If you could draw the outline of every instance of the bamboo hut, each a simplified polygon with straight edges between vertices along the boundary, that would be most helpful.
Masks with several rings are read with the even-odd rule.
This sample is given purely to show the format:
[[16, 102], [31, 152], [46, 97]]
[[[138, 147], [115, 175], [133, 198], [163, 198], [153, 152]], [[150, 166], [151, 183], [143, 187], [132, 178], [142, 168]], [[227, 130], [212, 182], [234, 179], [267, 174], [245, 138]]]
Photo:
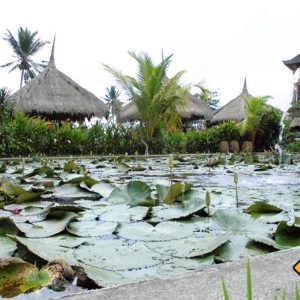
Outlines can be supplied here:
[[[193, 96], [194, 95], [189, 94], [187, 98], [187, 102], [183, 105], [178, 106], [177, 109], [182, 119], [182, 122], [186, 125], [191, 122], [197, 120], [211, 121], [213, 116], [212, 110], [204, 101], [200, 100]], [[138, 120], [138, 111], [137, 107], [133, 101], [125, 105], [117, 117], [117, 123], [124, 123], [136, 120]]]
[[8, 101], [12, 101], [14, 106], [13, 113], [23, 112], [31, 116], [40, 116], [45, 118], [48, 120], [69, 120], [82, 122], [85, 118], [98, 117], [102, 117], [106, 115], [107, 111], [106, 105], [93, 94], [82, 87], [56, 68], [54, 56], [55, 39], [54, 38], [50, 59], [48, 65], [41, 73], [10, 97]]
[[229, 102], [225, 105], [214, 112], [213, 123], [218, 123], [231, 120], [240, 121], [244, 120], [246, 117], [247, 108], [245, 98], [250, 98], [251, 96], [248, 91], [247, 88], [247, 84], [246, 79], [245, 77], [243, 88], [241, 93], [235, 98]]

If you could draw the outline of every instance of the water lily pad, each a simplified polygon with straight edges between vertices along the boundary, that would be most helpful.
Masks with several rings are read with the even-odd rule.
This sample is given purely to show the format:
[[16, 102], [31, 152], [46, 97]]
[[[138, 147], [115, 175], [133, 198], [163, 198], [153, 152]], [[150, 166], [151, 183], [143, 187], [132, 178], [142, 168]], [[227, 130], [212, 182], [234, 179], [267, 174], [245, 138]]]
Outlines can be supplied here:
[[0, 251], [0, 259], [5, 257], [12, 256], [17, 248], [16, 244], [14, 241], [7, 237], [1, 237], [0, 235], [0, 246], [1, 244]]
[[142, 206], [130, 207], [129, 205], [123, 204], [119, 204], [121, 205], [111, 205], [96, 211], [94, 212], [99, 214], [99, 219], [108, 222], [114, 222], [127, 223], [142, 220], [145, 218], [148, 212], [149, 208], [147, 207]]
[[33, 176], [38, 175], [48, 177], [50, 178], [55, 176], [57, 175], [52, 168], [43, 166], [44, 167], [37, 168], [35, 169], [31, 172], [27, 174], [25, 174], [24, 178], [32, 177]]
[[[157, 185], [156, 187], [158, 196], [160, 201], [164, 202], [166, 204], [173, 204], [176, 200], [177, 197], [182, 195], [181, 187], [181, 183], [179, 182], [173, 183], [171, 187], [162, 185]], [[190, 191], [193, 185], [189, 183], [185, 183], [185, 190], [184, 194]]]
[[63, 185], [54, 187], [53, 192], [53, 197], [59, 199], [67, 199], [74, 198], [72, 199], [91, 198], [95, 198], [95, 194], [92, 194], [83, 190], [75, 185], [71, 184], [65, 184]]
[[223, 234], [217, 235], [213, 233], [202, 233], [201, 236], [191, 236], [183, 239], [159, 242], [150, 242], [146, 245], [151, 249], [160, 253], [182, 258], [189, 258], [202, 256], [210, 253], [225, 243], [229, 240], [228, 234]]
[[118, 240], [98, 240], [91, 246], [82, 245], [75, 250], [75, 256], [77, 260], [87, 265], [96, 266], [102, 269], [116, 271], [121, 270], [136, 269], [154, 266], [161, 263], [162, 259], [162, 255], [149, 249], [144, 243], [140, 242], [135, 243], [129, 246], [125, 241], [120, 239]]
[[249, 235], [248, 237], [256, 242], [261, 243], [274, 248], [278, 250], [290, 249], [289, 248], [291, 247], [278, 244], [275, 240], [274, 240], [268, 237], [252, 235]]
[[157, 225], [153, 226], [148, 223], [144, 222], [138, 222], [140, 223], [122, 224], [118, 229], [118, 235], [124, 238], [133, 240], [150, 241], [168, 241], [177, 239], [181, 239], [192, 235], [195, 228], [192, 224], [186, 224], [175, 222], [164, 222]]
[[300, 227], [294, 225], [290, 226], [286, 223], [288, 222], [282, 221], [284, 222], [280, 222], [275, 232], [275, 241], [279, 244], [284, 246], [288, 246], [293, 247], [300, 246]]
[[16, 225], [19, 230], [24, 233], [26, 237], [33, 238], [43, 238], [52, 236], [61, 232], [65, 229], [68, 223], [75, 218], [76, 218], [77, 214], [70, 212], [65, 212], [64, 215], [65, 216], [61, 219], [50, 219], [32, 224], [24, 223], [17, 223]]
[[19, 231], [15, 223], [8, 217], [0, 217], [0, 236], [4, 236], [8, 234], [12, 234], [13, 235], [18, 233]]
[[124, 173], [128, 173], [131, 169], [131, 167], [125, 163], [121, 162], [122, 163], [117, 163], [116, 166], [118, 170]]
[[246, 209], [245, 208], [245, 212], [250, 213], [278, 213], [282, 212], [282, 209], [274, 205], [272, 205], [262, 201], [258, 201], [260, 202], [256, 202], [250, 206]]
[[71, 179], [61, 182], [61, 184], [74, 184], [79, 186], [81, 183], [85, 183], [86, 186], [89, 187], [89, 188], [98, 183], [98, 181], [94, 179], [89, 176], [85, 175], [87, 176], [83, 176], [75, 177]]
[[91, 187], [90, 190], [91, 191], [100, 195], [103, 197], [108, 198], [115, 187], [115, 186], [109, 183], [105, 182], [99, 182]]
[[150, 206], [155, 204], [155, 202], [151, 197], [151, 190], [149, 186], [145, 183], [141, 181], [131, 181], [125, 186], [121, 187], [117, 187], [113, 190], [108, 198], [108, 201], [117, 204], [140, 205]]
[[17, 236], [12, 237], [18, 244], [18, 248], [21, 255], [29, 259], [31, 254], [31, 260], [33, 263], [36, 259], [36, 257], [43, 260], [44, 262], [48, 262], [57, 259], [62, 259], [66, 260], [69, 264], [74, 265], [80, 265], [78, 261], [75, 258], [73, 252], [74, 252], [74, 248], [86, 242], [89, 239], [76, 237], [69, 235], [59, 235], [52, 237], [35, 239], [37, 238], [25, 238]]
[[202, 199], [198, 198], [193, 198], [188, 201], [184, 201], [183, 203], [153, 207], [152, 212], [153, 218], [155, 219], [156, 218], [166, 220], [173, 220], [187, 217], [207, 208]]
[[118, 225], [118, 223], [107, 222], [89, 221], [81, 221], [79, 222], [70, 222], [67, 227], [67, 230], [72, 234], [83, 237], [94, 237], [101, 236], [113, 233]]
[[48, 285], [53, 281], [49, 273], [45, 270], [41, 271], [38, 270], [37, 267], [20, 259], [16, 258], [6, 258], [0, 260], [0, 295], [4, 297], [13, 297], [19, 294], [27, 292], [36, 290]]

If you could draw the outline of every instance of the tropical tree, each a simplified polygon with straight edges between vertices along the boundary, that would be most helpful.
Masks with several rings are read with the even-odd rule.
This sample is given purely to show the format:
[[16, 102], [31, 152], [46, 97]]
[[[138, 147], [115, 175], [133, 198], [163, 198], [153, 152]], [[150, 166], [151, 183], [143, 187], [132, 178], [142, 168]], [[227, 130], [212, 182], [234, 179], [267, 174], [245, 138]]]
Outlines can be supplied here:
[[0, 66], [4, 68], [8, 67], [12, 67], [9, 72], [19, 69], [21, 72], [20, 89], [23, 84], [23, 79], [26, 83], [30, 80], [35, 77], [36, 73], [38, 73], [42, 71], [46, 65], [42, 62], [38, 63], [33, 61], [32, 57], [42, 49], [49, 42], [40, 40], [37, 36], [38, 32], [36, 31], [32, 33], [28, 28], [22, 29], [24, 28], [20, 27], [17, 34], [17, 38], [15, 38], [11, 32], [7, 28], [4, 39], [8, 42], [13, 52], [13, 56], [15, 60]]
[[255, 142], [257, 133], [263, 131], [263, 126], [262, 122], [264, 115], [268, 109], [269, 105], [268, 107], [267, 101], [272, 97], [268, 96], [264, 96], [260, 97], [250, 97], [248, 98], [244, 97], [244, 99], [246, 103], [246, 118], [240, 123], [241, 133], [242, 134], [249, 133], [253, 147], [253, 150], [255, 147]]
[[11, 105], [7, 102], [7, 100], [10, 95], [10, 90], [6, 89], [8, 88], [2, 87], [4, 88], [0, 88], [0, 125], [4, 124], [7, 119], [11, 116], [12, 109]]
[[160, 63], [155, 64], [149, 55], [145, 53], [137, 54], [133, 52], [128, 53], [138, 64], [138, 70], [137, 79], [131, 76], [125, 75], [121, 72], [105, 64], [104, 68], [113, 75], [132, 101], [134, 101], [138, 111], [136, 118], [141, 121], [142, 129], [144, 133], [144, 138], [149, 142], [158, 133], [161, 128], [173, 129], [181, 126], [181, 119], [177, 109], [179, 105], [184, 105], [187, 98], [188, 88], [180, 86], [179, 81], [185, 71], [180, 71], [171, 78], [167, 78], [166, 74], [171, 62], [172, 55], [162, 59]]
[[114, 123], [115, 123], [115, 119], [116, 115], [120, 112], [122, 107], [122, 103], [119, 98], [120, 96], [120, 91], [118, 91], [114, 85], [109, 88], [106, 88], [107, 93], [104, 97], [105, 102], [106, 101], [109, 111], [110, 114], [109, 119], [110, 120]]
[[193, 95], [198, 99], [203, 101], [207, 103], [207, 104], [212, 110], [216, 110], [218, 108], [220, 99], [219, 101], [218, 97], [219, 95], [217, 91], [211, 91], [203, 86], [202, 84], [196, 84], [195, 86], [199, 88], [200, 89], [200, 93], [197, 93]]

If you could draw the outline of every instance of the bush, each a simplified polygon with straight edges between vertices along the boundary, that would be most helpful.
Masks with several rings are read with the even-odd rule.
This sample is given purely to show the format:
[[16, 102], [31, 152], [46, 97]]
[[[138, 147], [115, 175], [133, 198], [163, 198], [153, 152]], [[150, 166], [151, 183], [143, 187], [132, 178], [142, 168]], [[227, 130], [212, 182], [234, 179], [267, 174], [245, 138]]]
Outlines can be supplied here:
[[176, 131], [174, 132], [170, 131], [166, 131], [162, 133], [163, 139], [163, 148], [162, 152], [165, 153], [185, 153], [186, 151], [186, 135], [184, 132], [180, 131]]
[[218, 130], [218, 137], [220, 140], [221, 141], [226, 141], [230, 142], [231, 140], [235, 140], [240, 141], [241, 136], [240, 135], [240, 131], [238, 125], [239, 124], [235, 121], [228, 121], [216, 126]]
[[300, 141], [297, 141], [288, 145], [287, 149], [292, 152], [300, 152]]

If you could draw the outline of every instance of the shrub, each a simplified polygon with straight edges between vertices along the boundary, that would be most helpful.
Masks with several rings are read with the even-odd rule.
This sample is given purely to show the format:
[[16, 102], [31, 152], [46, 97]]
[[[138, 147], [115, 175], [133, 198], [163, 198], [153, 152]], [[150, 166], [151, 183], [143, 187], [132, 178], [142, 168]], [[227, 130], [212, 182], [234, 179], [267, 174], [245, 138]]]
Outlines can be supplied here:
[[292, 152], [300, 152], [300, 141], [297, 141], [288, 145], [287, 149]]
[[168, 131], [164, 131], [162, 137], [163, 135], [163, 148], [162, 152], [165, 153], [185, 153], [186, 151], [186, 135], [184, 132], [180, 131], [174, 131], [176, 132]]

